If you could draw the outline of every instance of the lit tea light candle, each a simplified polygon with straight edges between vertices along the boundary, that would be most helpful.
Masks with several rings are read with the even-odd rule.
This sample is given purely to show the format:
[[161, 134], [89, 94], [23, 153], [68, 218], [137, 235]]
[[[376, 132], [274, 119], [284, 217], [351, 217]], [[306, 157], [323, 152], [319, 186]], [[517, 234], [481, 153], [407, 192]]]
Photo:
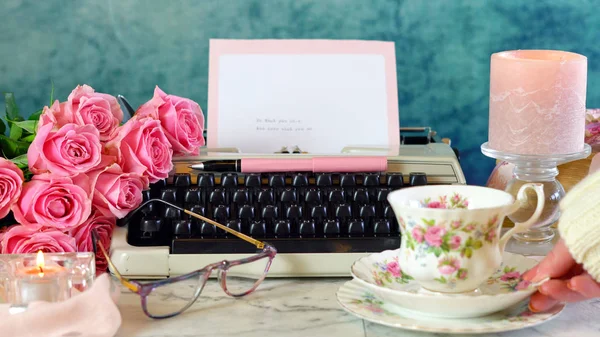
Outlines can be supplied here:
[[16, 278], [17, 300], [21, 303], [28, 303], [34, 301], [41, 301], [56, 302], [68, 298], [69, 286], [69, 280], [67, 270], [63, 267], [56, 264], [50, 265], [46, 262], [43, 252], [39, 251], [36, 257], [34, 266], [24, 266], [20, 269], [16, 271]]

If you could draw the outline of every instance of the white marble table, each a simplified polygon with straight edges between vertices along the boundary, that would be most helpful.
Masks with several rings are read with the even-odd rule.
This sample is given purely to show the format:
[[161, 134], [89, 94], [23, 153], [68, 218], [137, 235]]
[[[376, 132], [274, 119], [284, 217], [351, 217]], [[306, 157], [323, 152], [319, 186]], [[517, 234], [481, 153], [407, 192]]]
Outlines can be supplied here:
[[[227, 296], [213, 280], [209, 283], [196, 304], [181, 315], [161, 320], [153, 320], [143, 315], [138, 296], [124, 290], [119, 302], [123, 322], [117, 337], [178, 337], [207, 336], [212, 337], [223, 336], [248, 337], [319, 336], [334, 337], [338, 336], [351, 337], [399, 336], [416, 337], [442, 337], [446, 335], [415, 332], [391, 328], [370, 323], [347, 313], [338, 305], [335, 294], [339, 286], [349, 279], [268, 279], [251, 295], [238, 299]], [[600, 299], [587, 302], [569, 305], [558, 317], [535, 327], [517, 331], [488, 335], [511, 337], [600, 337]]]

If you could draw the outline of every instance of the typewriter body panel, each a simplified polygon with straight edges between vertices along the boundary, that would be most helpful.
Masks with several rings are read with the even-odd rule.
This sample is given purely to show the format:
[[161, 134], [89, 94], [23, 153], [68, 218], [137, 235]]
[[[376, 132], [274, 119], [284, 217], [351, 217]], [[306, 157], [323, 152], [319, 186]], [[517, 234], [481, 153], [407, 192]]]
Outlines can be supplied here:
[[[387, 172], [349, 174], [291, 173], [260, 174], [260, 186], [246, 186], [248, 175], [231, 172], [203, 172], [192, 170], [188, 166], [202, 161], [220, 159], [237, 159], [249, 157], [309, 157], [313, 155], [304, 153], [244, 155], [235, 151], [205, 152], [196, 157], [174, 158], [174, 169], [170, 177], [162, 182], [153, 185], [144, 198], [176, 199], [179, 205], [193, 209], [214, 220], [274, 245], [279, 251], [269, 271], [269, 277], [346, 277], [350, 275], [350, 266], [356, 259], [374, 252], [399, 248], [401, 240], [397, 222], [384, 197], [394, 189], [426, 184], [467, 184], [456, 153], [448, 144], [438, 141], [428, 135], [424, 138], [411, 141], [408, 135], [399, 150], [384, 150], [349, 147], [341, 155], [371, 155], [383, 150], [389, 160]], [[163, 278], [183, 274], [223, 259], [237, 259], [255, 254], [252, 246], [235, 237], [229, 237], [212, 226], [180, 214], [171, 214], [160, 204], [145, 213], [141, 212], [116, 228], [113, 234], [110, 253], [115, 265], [123, 275], [136, 278]], [[196, 199], [186, 200], [188, 190], [200, 193]], [[307, 183], [298, 184], [296, 176], [306, 179]], [[248, 273], [262, 274], [261, 270], [248, 270]], [[288, 203], [291, 194], [295, 201]], [[295, 212], [300, 205], [303, 210]], [[272, 183], [279, 178], [279, 183]]]

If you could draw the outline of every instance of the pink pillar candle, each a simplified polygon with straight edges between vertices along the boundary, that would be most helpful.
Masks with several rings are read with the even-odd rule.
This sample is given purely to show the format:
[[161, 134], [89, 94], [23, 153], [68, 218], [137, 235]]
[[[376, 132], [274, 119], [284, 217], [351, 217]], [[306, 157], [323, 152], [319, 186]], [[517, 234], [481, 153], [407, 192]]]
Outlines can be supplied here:
[[564, 154], [582, 151], [584, 146], [587, 74], [587, 57], [575, 53], [549, 50], [518, 50], [495, 53], [491, 56], [489, 116], [489, 148], [507, 153], [526, 155]]

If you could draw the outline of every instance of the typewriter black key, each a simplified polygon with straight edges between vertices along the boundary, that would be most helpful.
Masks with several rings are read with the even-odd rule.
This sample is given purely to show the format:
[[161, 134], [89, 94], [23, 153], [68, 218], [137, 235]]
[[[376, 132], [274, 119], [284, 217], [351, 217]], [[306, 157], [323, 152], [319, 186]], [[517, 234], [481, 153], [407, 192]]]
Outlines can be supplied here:
[[252, 206], [248, 205], [244, 205], [240, 207], [238, 213], [238, 218], [241, 219], [254, 219], [255, 215], [255, 208]]
[[230, 188], [237, 187], [238, 183], [238, 175], [235, 173], [226, 173], [221, 176], [221, 186], [225, 188]]
[[324, 173], [322, 174], [317, 174], [315, 180], [316, 186], [322, 187], [326, 187], [334, 185], [333, 184], [332, 176], [333, 175]]
[[386, 188], [382, 188], [377, 191], [376, 201], [379, 202], [386, 202], [387, 200], [387, 196], [389, 195], [390, 191], [390, 190]]
[[425, 173], [417, 172], [412, 172], [414, 173], [410, 173], [409, 177], [410, 185], [413, 186], [427, 185], [427, 178]]
[[392, 219], [395, 218], [395, 214], [391, 206], [390, 205], [386, 205], [384, 208], [384, 212], [383, 216], [388, 219]]
[[402, 173], [390, 173], [388, 174], [387, 175], [387, 186], [393, 189], [398, 189], [404, 186], [403, 176]]
[[[142, 214], [146, 216], [151, 215], [153, 215], [156, 208], [157, 204], [156, 202], [151, 202], [147, 204], [141, 209]], [[142, 193], [143, 202], [145, 202], [151, 199], [152, 198], [151, 194], [151, 190], [143, 190]]]
[[331, 203], [343, 203], [345, 200], [345, 196], [344, 192], [345, 191], [340, 188], [333, 188], [329, 190], [328, 194], [327, 201]]
[[162, 217], [166, 219], [173, 220], [180, 219], [181, 217], [181, 212], [179, 209], [172, 207], [166, 207], [163, 211]]
[[229, 219], [229, 207], [224, 205], [219, 205], [213, 209], [213, 219], [218, 222], [222, 223]]
[[257, 188], [261, 186], [261, 178], [260, 174], [247, 174], [245, 178], [245, 186], [249, 188]]
[[356, 176], [353, 174], [341, 174], [340, 177], [340, 186], [343, 187], [352, 187], [356, 186]]
[[257, 201], [257, 202], [263, 205], [269, 205], [274, 204], [274, 194], [272, 190], [268, 188], [264, 189], [262, 189], [258, 192]]
[[374, 228], [373, 226], [374, 235], [377, 236], [385, 236], [390, 234], [391, 232], [390, 224], [388, 220], [382, 219], [384, 220], [378, 220], [374, 222]]
[[336, 218], [341, 219], [347, 218], [352, 216], [352, 209], [351, 205], [347, 204], [341, 204], [337, 206], [336, 205], [335, 216]]
[[[194, 205], [189, 208], [190, 211], [198, 214], [204, 216], [206, 215], [206, 210], [204, 206], [200, 205]], [[197, 218], [192, 218], [195, 219]]]
[[303, 208], [299, 205], [291, 205], [289, 206], [288, 206], [285, 212], [285, 217], [288, 219], [298, 219], [302, 217]]
[[248, 191], [245, 189], [237, 189], [233, 194], [232, 201], [237, 205], [244, 205], [249, 204], [250, 200]]
[[214, 174], [210, 173], [199, 173], [197, 177], [197, 185], [200, 187], [214, 187], [215, 184], [214, 179]]
[[174, 235], [180, 237], [187, 237], [191, 236], [192, 232], [192, 223], [188, 220], [177, 220], [172, 223], [173, 236]]
[[364, 223], [361, 219], [356, 219], [354, 220], [349, 221], [348, 226], [348, 235], [351, 236], [363, 236], [364, 232]]
[[161, 219], [155, 218], [151, 218], [145, 219], [143, 217], [140, 223], [140, 229], [142, 233], [142, 236], [150, 236], [160, 231], [162, 226], [163, 221]]
[[363, 185], [371, 187], [372, 186], [379, 186], [380, 182], [380, 174], [378, 173], [368, 173], [367, 175], [366, 173], [363, 179]]
[[364, 205], [359, 207], [359, 217], [363, 219], [367, 219], [375, 216], [375, 209], [374, 205]]
[[367, 190], [362, 188], [356, 189], [353, 195], [353, 202], [359, 204], [368, 204], [369, 202], [369, 194]]
[[310, 217], [314, 219], [319, 223], [324, 219], [327, 218], [327, 210], [325, 206], [313, 206], [311, 210]]
[[274, 233], [275, 237], [289, 237], [290, 235], [291, 230], [290, 221], [288, 220], [278, 220], [275, 225], [274, 229]]
[[[227, 227], [238, 232], [242, 232], [241, 222], [238, 220], [228, 220], [226, 224]], [[234, 236], [231, 234], [226, 234], [229, 236]]]
[[339, 235], [340, 233], [340, 225], [338, 221], [336, 220], [326, 220], [324, 224], [324, 233], [325, 237], [334, 237]]
[[306, 174], [299, 173], [301, 174], [294, 175], [292, 181], [292, 186], [297, 187], [299, 187], [308, 186], [309, 182], [308, 177]]
[[226, 204], [225, 193], [226, 192], [222, 189], [214, 189], [214, 190], [210, 192], [208, 200], [209, 205], [213, 205], [213, 206]]
[[194, 187], [194, 188], [187, 188], [184, 194], [184, 203], [189, 204], [200, 204], [201, 202], [201, 198], [202, 192], [199, 188]]
[[310, 220], [303, 220], [300, 224], [299, 229], [299, 233], [301, 237], [313, 237], [315, 234], [316, 230], [314, 221]]
[[173, 178], [173, 184], [177, 187], [186, 187], [191, 186], [191, 178], [190, 174], [186, 173], [176, 173]]
[[285, 185], [285, 176], [282, 174], [272, 174], [274, 175], [270, 175], [268, 179], [268, 183], [270, 187], [284, 187]]
[[250, 236], [257, 237], [264, 237], [266, 233], [266, 229], [265, 222], [261, 220], [256, 220], [258, 221], [253, 221], [250, 226], [250, 230], [249, 232]]
[[297, 202], [297, 193], [295, 189], [286, 189], [282, 191], [281, 190], [280, 200], [282, 203], [286, 203]]
[[305, 202], [309, 205], [321, 204], [322, 200], [321, 190], [315, 189], [310, 189], [306, 191], [305, 198]]
[[160, 199], [170, 203], [176, 203], [176, 200], [177, 190], [173, 188], [165, 188], [161, 190]]
[[213, 225], [206, 222], [202, 222], [200, 226], [200, 236], [204, 238], [210, 238], [215, 237], [216, 231], [216, 227]]
[[266, 220], [273, 220], [278, 218], [278, 209], [276, 206], [270, 205], [268, 205], [263, 208], [261, 213], [261, 217]]

